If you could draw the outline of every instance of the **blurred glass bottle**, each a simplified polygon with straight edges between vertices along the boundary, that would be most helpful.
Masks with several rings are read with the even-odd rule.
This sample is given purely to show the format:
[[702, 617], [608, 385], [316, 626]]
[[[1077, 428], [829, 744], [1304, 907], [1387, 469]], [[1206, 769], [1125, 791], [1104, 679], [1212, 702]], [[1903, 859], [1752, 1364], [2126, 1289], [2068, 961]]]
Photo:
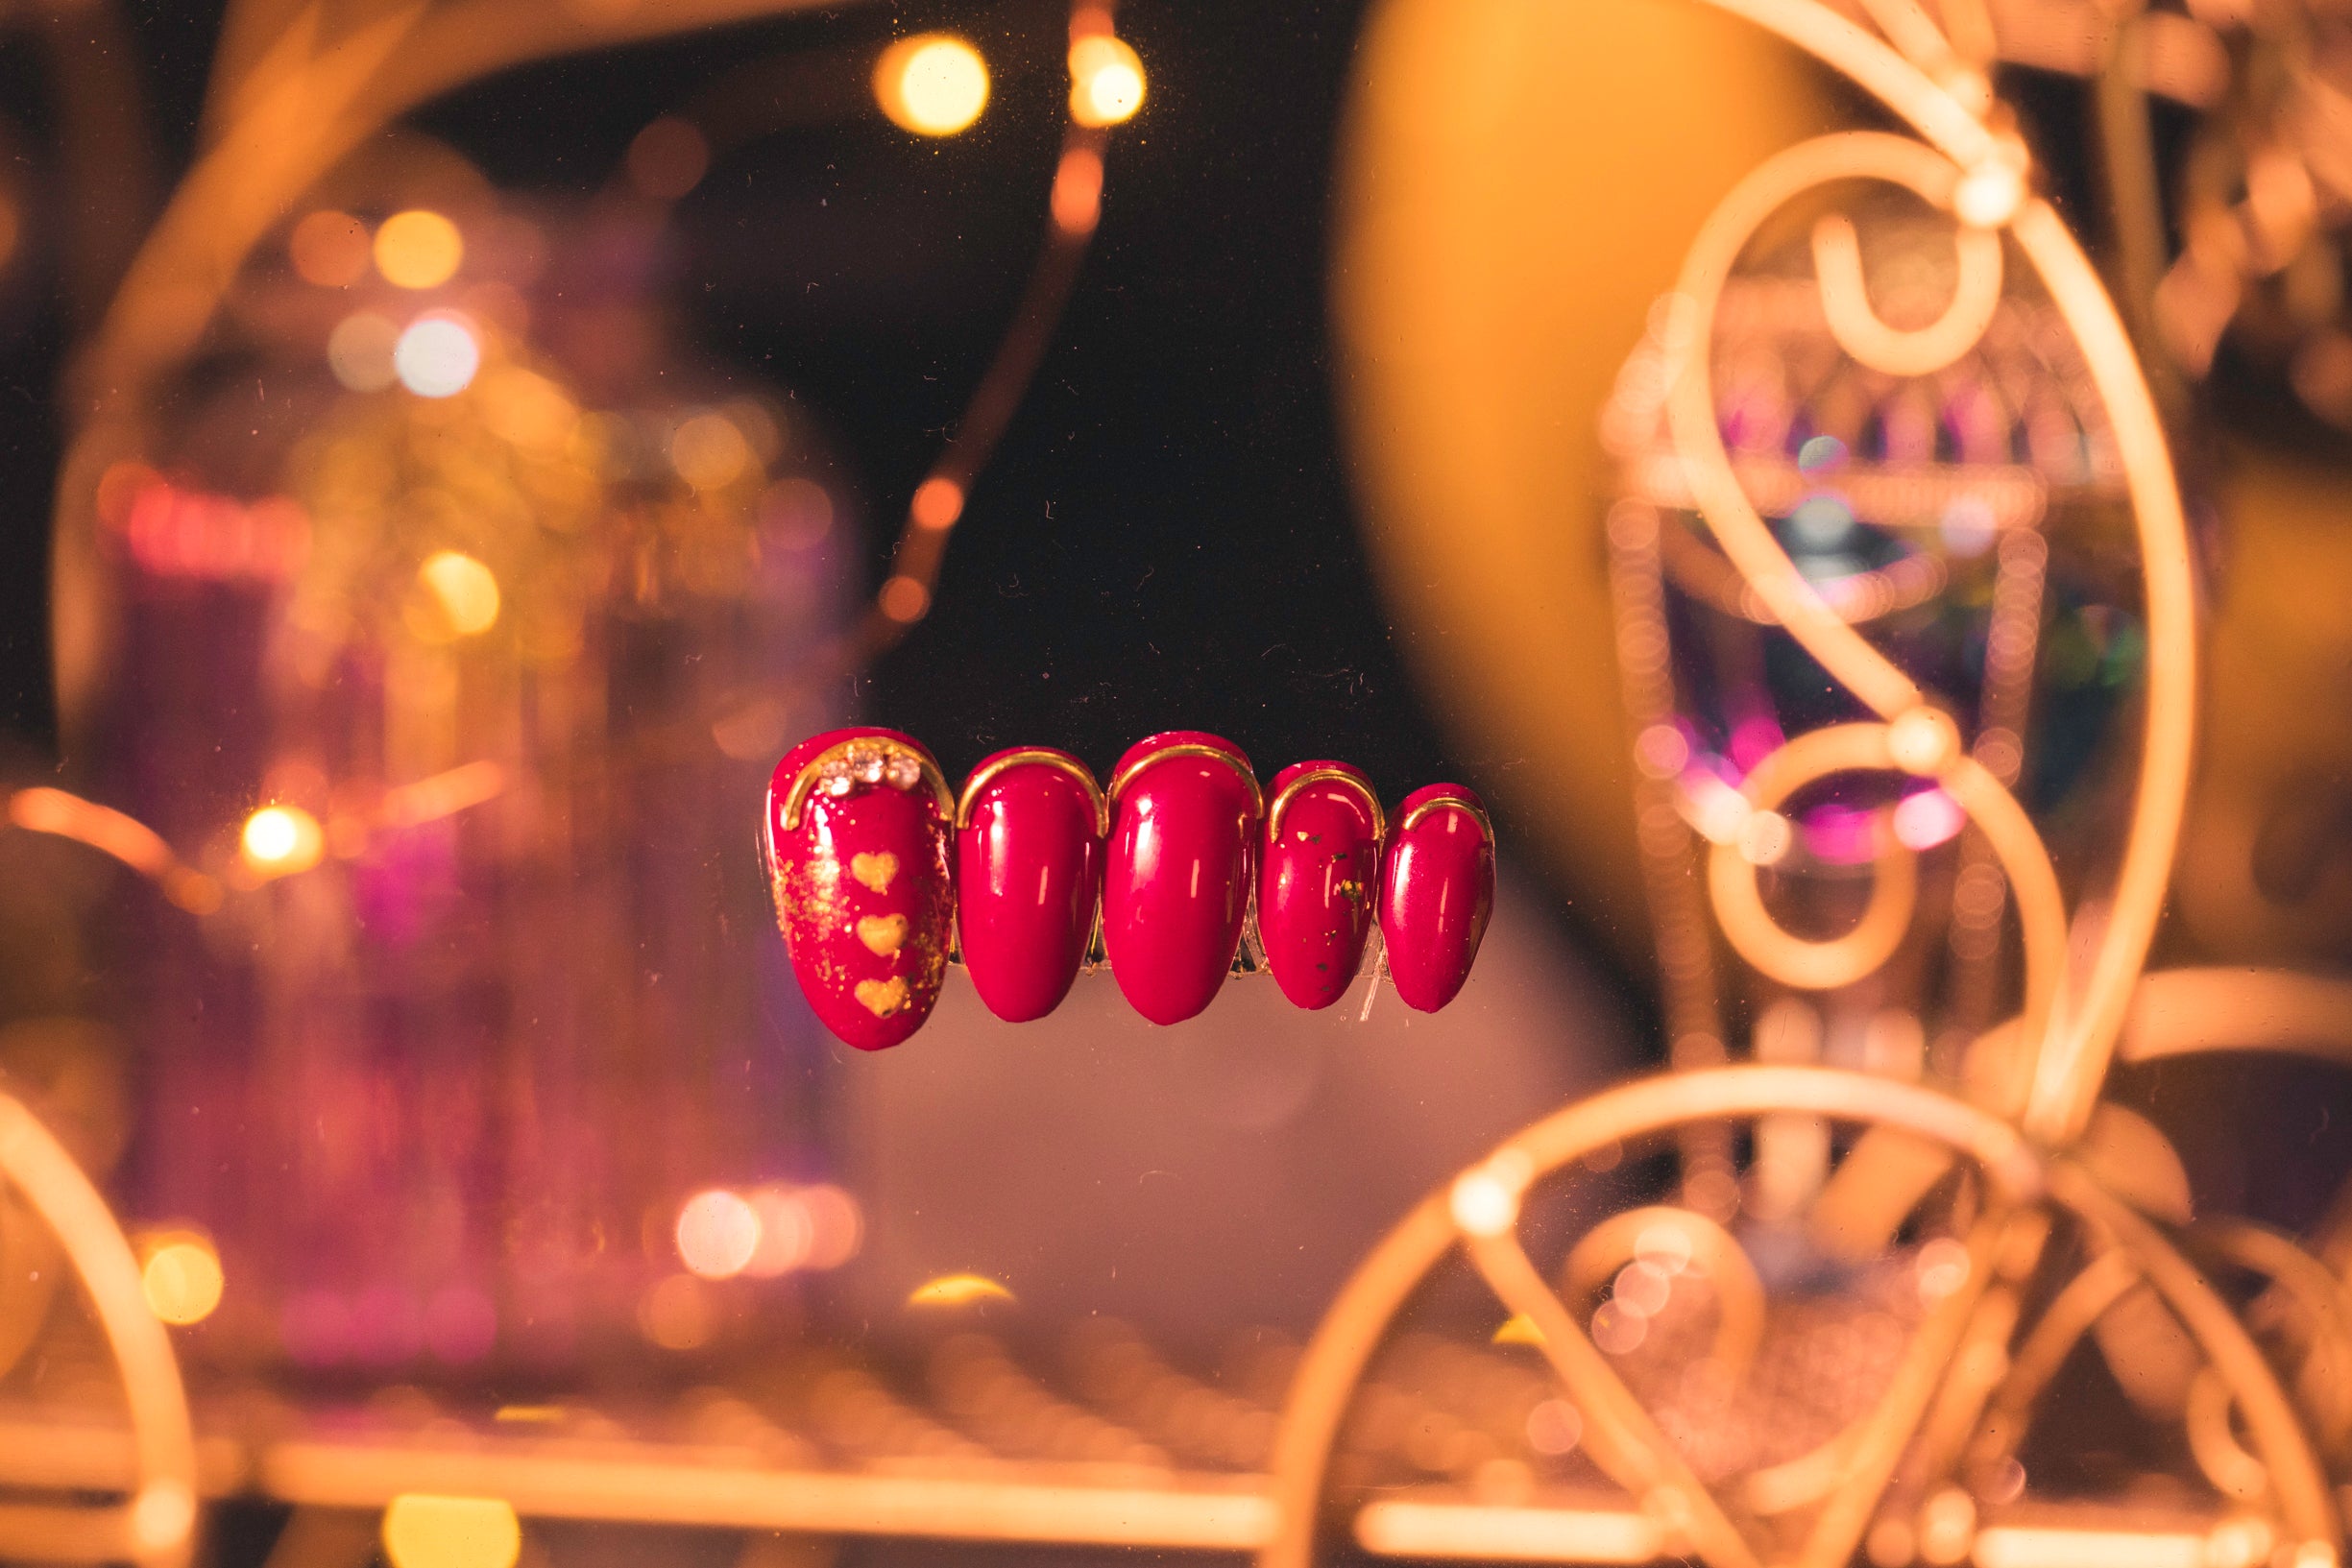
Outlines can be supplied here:
[[220, 345], [184, 378], [182, 411], [146, 458], [109, 473], [100, 503], [123, 613], [96, 789], [220, 875], [230, 892], [212, 915], [126, 905], [111, 963], [140, 1083], [130, 1201], [146, 1218], [194, 1220], [216, 1237], [230, 1284], [218, 1315], [187, 1343], [198, 1359], [409, 1376], [495, 1365], [561, 1371], [649, 1336], [678, 1348], [712, 1335], [654, 1334], [640, 1306], [678, 1266], [670, 1229], [685, 1198], [705, 1185], [805, 1174], [814, 1122], [802, 1067], [817, 1037], [782, 969], [750, 841], [765, 767], [789, 740], [838, 719], [826, 661], [845, 607], [846, 495], [797, 404], [686, 360], [659, 304], [660, 213], [619, 198], [526, 221], [443, 150], [409, 142], [343, 176], [241, 285]]

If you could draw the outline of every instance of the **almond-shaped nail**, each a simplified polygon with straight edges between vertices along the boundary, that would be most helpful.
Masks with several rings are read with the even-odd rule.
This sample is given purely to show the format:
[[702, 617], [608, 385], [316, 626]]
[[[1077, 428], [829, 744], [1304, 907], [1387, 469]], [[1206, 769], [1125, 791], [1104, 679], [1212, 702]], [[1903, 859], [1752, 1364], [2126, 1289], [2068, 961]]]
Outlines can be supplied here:
[[1246, 757], [1229, 740], [1198, 732], [1169, 732], [1139, 742], [1120, 760], [1109, 789], [1113, 825], [1105, 870], [1103, 927], [1106, 951], [1122, 992], [1139, 1013], [1157, 1024], [1173, 1025], [1200, 1013], [1217, 995], [1237, 952], [1248, 904], [1252, 856], [1262, 812], [1260, 792]]
[[1024, 1022], [1045, 1017], [1063, 1001], [1086, 954], [1101, 895], [1105, 824], [1105, 800], [1085, 765], [1066, 753], [1040, 747], [998, 752], [981, 763], [964, 785], [957, 816], [958, 929], [962, 960], [985, 1006], [1006, 1022]]
[[1346, 993], [1358, 971], [1373, 918], [1384, 817], [1375, 792], [1362, 772], [1344, 762], [1318, 760], [1294, 764], [1275, 776], [1268, 801], [1266, 832], [1259, 854], [1257, 875], [1257, 929], [1270, 969], [1286, 999], [1301, 1008], [1318, 1009], [1332, 1005]]
[[799, 744], [779, 763], [769, 785], [765, 821], [768, 867], [778, 917], [796, 978], [818, 1019], [844, 1043], [868, 1051], [894, 1046], [920, 1029], [936, 1001], [946, 968], [954, 903], [950, 845], [955, 802], [934, 759], [912, 738], [882, 728], [831, 731]]
[[1440, 784], [1413, 792], [1400, 807], [1386, 859], [1379, 908], [1388, 970], [1401, 1000], [1418, 1010], [1434, 1013], [1451, 1001], [1467, 980], [1491, 913], [1494, 878], [1493, 835], [1490, 820], [1478, 797], [1465, 786]]

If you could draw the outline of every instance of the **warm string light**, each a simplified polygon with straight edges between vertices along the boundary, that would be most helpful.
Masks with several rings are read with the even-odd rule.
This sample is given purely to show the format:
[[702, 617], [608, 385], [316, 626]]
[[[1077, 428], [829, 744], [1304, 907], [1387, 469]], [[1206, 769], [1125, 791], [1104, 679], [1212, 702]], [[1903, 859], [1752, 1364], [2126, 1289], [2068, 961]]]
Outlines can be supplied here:
[[[893, 646], [934, 608], [937, 578], [954, 527], [962, 519], [974, 484], [1011, 422], [1052, 339], [1101, 216], [1108, 128], [1131, 118], [1144, 102], [1145, 77], [1140, 58], [1112, 32], [1111, 10], [1100, 0], [1076, 0], [1069, 21], [1071, 87], [1064, 142], [1048, 194], [1046, 236], [1011, 322], [958, 421], [948, 446], [911, 494], [889, 569], [855, 632], [813, 661], [827, 672], [862, 665]], [[944, 33], [899, 38], [878, 58], [872, 79], [876, 101], [894, 123], [919, 135], [955, 135], [978, 121], [989, 92], [986, 62], [968, 41]], [[668, 116], [648, 125], [632, 145], [625, 165], [630, 187], [649, 200], [673, 201], [699, 181], [712, 154], [710, 136], [691, 121]], [[351, 326], [353, 340], [346, 353], [329, 352], [347, 385], [385, 386], [392, 374], [380, 368], [384, 329], [372, 323]], [[716, 723], [716, 733], [750, 727], [786, 698], [770, 692]], [[672, 447], [682, 472], [694, 461]], [[348, 359], [358, 378], [342, 369]]]
[[1008, 425], [1045, 351], [1100, 218], [1107, 128], [1130, 118], [1144, 100], [1142, 61], [1112, 33], [1110, 9], [1097, 0], [1078, 0], [1070, 18], [1072, 88], [1067, 133], [1049, 194], [1047, 238], [1006, 335], [966, 406], [950, 445], [913, 494], [889, 573], [857, 639], [855, 655], [867, 660], [893, 645], [931, 610], [947, 543], [977, 478]]
[[1132, 47], [1107, 31], [1107, 16], [1103, 19], [1105, 30], [1073, 37], [1068, 62], [1072, 79], [1070, 115], [1078, 125], [1098, 129], [1127, 122], [1141, 109], [1145, 95], [1145, 80], [1142, 63]]
[[37, 786], [17, 791], [8, 798], [8, 823], [20, 829], [69, 838], [106, 854], [154, 880], [173, 903], [194, 914], [210, 914], [222, 906], [223, 895], [220, 881], [184, 864], [154, 830], [124, 814], [57, 788]]

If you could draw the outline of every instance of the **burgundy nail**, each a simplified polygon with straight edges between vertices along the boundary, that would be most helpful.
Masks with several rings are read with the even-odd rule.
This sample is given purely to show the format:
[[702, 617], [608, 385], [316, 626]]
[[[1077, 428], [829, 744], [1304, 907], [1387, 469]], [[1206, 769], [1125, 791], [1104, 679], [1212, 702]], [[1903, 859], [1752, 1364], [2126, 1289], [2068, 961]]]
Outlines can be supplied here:
[[1492, 830], [1479, 798], [1465, 786], [1440, 784], [1415, 791], [1401, 806], [1387, 857], [1379, 907], [1388, 969], [1400, 998], [1415, 1009], [1433, 1013], [1452, 1001], [1467, 979], [1491, 913], [1494, 876]]
[[1103, 941], [1121, 990], [1136, 1010], [1156, 1024], [1171, 1025], [1198, 1015], [1214, 999], [1234, 958], [1242, 931], [1261, 808], [1259, 791], [1245, 756], [1227, 740], [1199, 732], [1170, 732], [1141, 740], [1120, 760], [1110, 786], [1113, 819], [1103, 895]]
[[1320, 760], [1296, 763], [1275, 776], [1267, 812], [1267, 826], [1257, 871], [1257, 929], [1270, 968], [1284, 996], [1299, 1008], [1318, 1009], [1334, 1004], [1348, 988], [1359, 968], [1372, 920], [1383, 816], [1376, 795], [1362, 772], [1343, 762]]
[[844, 1043], [861, 1049], [882, 1049], [906, 1040], [925, 1023], [938, 996], [946, 966], [954, 897], [948, 846], [955, 805], [935, 762], [917, 742], [891, 730], [860, 728], [833, 731], [802, 742], [781, 760], [769, 784], [766, 823], [769, 872], [780, 924], [797, 980], [819, 1020]]
[[966, 783], [958, 810], [957, 867], [958, 925], [962, 960], [983, 1002], [1002, 1020], [1024, 1023], [1050, 1014], [1065, 997], [1086, 954], [1101, 893], [1103, 859], [1103, 798], [1091, 773], [1070, 754], [1041, 747], [1003, 751], [983, 760]]

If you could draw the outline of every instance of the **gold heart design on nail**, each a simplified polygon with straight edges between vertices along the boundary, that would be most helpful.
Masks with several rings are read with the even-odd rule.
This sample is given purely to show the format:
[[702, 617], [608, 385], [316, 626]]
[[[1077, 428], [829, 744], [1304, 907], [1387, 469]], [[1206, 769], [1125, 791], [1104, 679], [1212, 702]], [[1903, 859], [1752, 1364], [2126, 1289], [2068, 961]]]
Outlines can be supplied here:
[[885, 891], [896, 875], [900, 862], [895, 855], [885, 852], [879, 854], [859, 853], [853, 856], [850, 866], [851, 874], [855, 880], [877, 893]]
[[908, 988], [904, 978], [894, 977], [885, 981], [860, 980], [853, 990], [857, 1001], [879, 1018], [887, 1018], [904, 1008], [909, 1001]]
[[903, 944], [909, 928], [909, 918], [901, 913], [883, 916], [868, 916], [860, 918], [855, 925], [856, 933], [864, 946], [877, 955], [887, 957], [895, 953]]

